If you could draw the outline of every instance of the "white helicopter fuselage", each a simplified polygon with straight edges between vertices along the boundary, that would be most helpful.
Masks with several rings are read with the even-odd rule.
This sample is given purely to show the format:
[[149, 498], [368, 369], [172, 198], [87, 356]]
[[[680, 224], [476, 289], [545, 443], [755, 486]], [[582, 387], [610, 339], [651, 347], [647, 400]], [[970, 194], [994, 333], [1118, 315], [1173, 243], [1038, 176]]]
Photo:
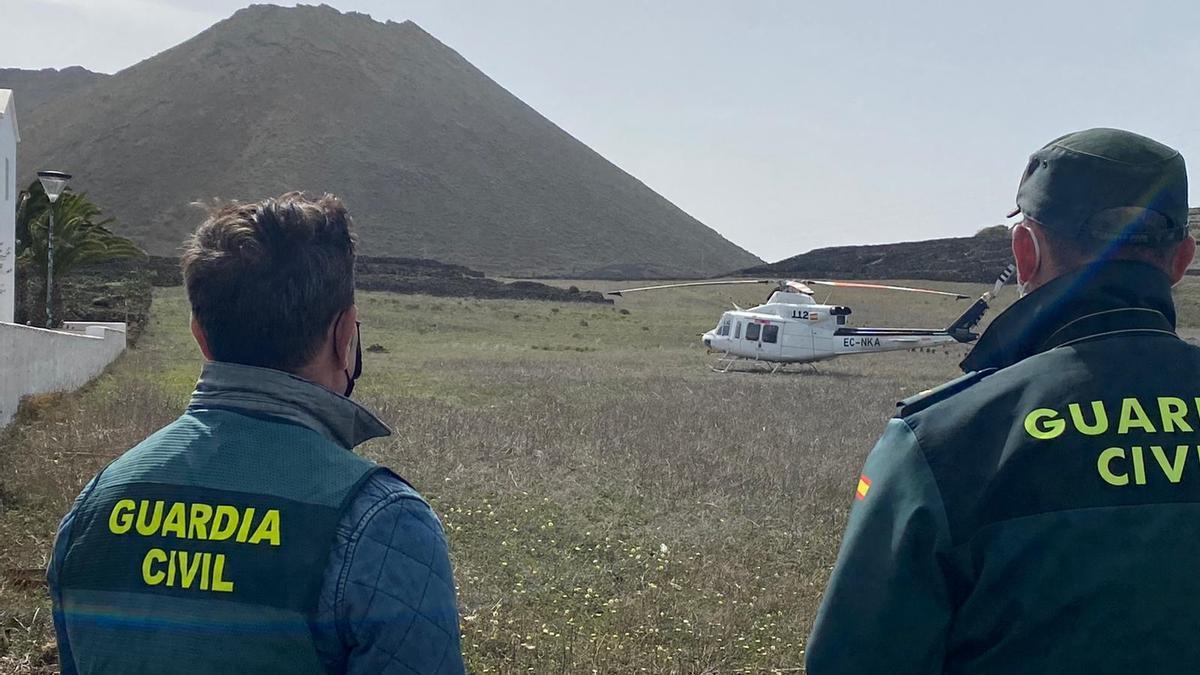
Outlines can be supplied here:
[[850, 308], [817, 303], [810, 294], [776, 290], [765, 304], [744, 310], [732, 310], [724, 313], [717, 327], [703, 334], [703, 342], [708, 349], [735, 357], [777, 363], [808, 363], [844, 355], [913, 349], [957, 342], [956, 338], [944, 330], [921, 329], [855, 328], [845, 325]]

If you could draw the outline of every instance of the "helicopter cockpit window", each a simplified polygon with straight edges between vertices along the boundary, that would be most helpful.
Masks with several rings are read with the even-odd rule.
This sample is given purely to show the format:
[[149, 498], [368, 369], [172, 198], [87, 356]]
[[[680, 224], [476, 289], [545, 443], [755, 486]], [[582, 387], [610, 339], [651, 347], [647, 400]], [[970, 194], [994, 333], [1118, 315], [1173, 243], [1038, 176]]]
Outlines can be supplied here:
[[742, 325], [741, 322], [737, 322], [735, 325], [734, 339], [741, 339], [741, 329]]
[[766, 343], [776, 343], [778, 339], [779, 327], [780, 326], [772, 324], [763, 326], [762, 331], [762, 341]]
[[718, 336], [728, 336], [730, 332], [730, 322], [727, 320], [722, 322], [718, 328], [717, 333]]
[[745, 337], [746, 340], [754, 341], [758, 341], [760, 334], [760, 325], [756, 323], [749, 323], [746, 328]]

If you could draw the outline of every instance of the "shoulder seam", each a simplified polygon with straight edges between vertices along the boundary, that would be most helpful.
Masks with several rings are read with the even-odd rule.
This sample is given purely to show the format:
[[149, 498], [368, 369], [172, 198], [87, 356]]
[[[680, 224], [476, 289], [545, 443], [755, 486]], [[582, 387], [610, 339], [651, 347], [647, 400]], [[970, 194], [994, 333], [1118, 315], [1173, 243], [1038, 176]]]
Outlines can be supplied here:
[[987, 368], [968, 373], [918, 394], [898, 402], [896, 418], [904, 418], [908, 415], [919, 413], [931, 406], [953, 397], [969, 389], [1000, 370], [995, 368]]
[[333, 608], [338, 634], [344, 645], [349, 639], [347, 623], [343, 613], [346, 586], [351, 566], [359, 543], [366, 527], [378, 513], [387, 507], [408, 500], [419, 502], [427, 508], [431, 508], [421, 496], [411, 490], [395, 489], [380, 497], [357, 521], [349, 533], [346, 552], [336, 583]]
[[944, 497], [936, 474], [932, 469], [916, 431], [905, 418], [898, 418], [903, 423], [912, 439], [914, 448], [934, 487], [941, 512], [942, 522], [944, 524], [951, 548], [955, 546], [953, 529], [951, 527]]

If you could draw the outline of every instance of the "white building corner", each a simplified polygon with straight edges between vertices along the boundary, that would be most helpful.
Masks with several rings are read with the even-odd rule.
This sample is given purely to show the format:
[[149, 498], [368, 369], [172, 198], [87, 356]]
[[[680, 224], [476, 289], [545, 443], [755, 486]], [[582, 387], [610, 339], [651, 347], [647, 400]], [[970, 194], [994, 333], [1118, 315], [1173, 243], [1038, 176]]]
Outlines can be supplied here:
[[14, 321], [15, 303], [16, 246], [15, 231], [15, 220], [18, 192], [17, 188], [16, 153], [19, 137], [13, 92], [7, 89], [0, 89], [0, 180], [4, 181], [0, 187], [0, 323], [10, 323]]
[[19, 139], [13, 91], [0, 88], [0, 179], [4, 180], [0, 188], [0, 429], [11, 421], [22, 398], [31, 395], [71, 390], [82, 386], [98, 375], [123, 352], [126, 346], [126, 326], [122, 323], [92, 322], [65, 322], [62, 330], [49, 330], [14, 324], [16, 285], [16, 252], [15, 221], [18, 193], [17, 187], [16, 149]]

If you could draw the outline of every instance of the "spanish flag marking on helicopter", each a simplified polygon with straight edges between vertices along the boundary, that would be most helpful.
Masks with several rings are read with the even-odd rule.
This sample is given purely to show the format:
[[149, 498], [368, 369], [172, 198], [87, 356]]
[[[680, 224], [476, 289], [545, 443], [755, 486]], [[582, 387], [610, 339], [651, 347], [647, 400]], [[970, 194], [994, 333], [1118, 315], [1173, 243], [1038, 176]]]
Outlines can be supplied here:
[[855, 498], [857, 500], [861, 500], [865, 499], [871, 485], [870, 479], [864, 475], [860, 475], [860, 477], [857, 486]]

